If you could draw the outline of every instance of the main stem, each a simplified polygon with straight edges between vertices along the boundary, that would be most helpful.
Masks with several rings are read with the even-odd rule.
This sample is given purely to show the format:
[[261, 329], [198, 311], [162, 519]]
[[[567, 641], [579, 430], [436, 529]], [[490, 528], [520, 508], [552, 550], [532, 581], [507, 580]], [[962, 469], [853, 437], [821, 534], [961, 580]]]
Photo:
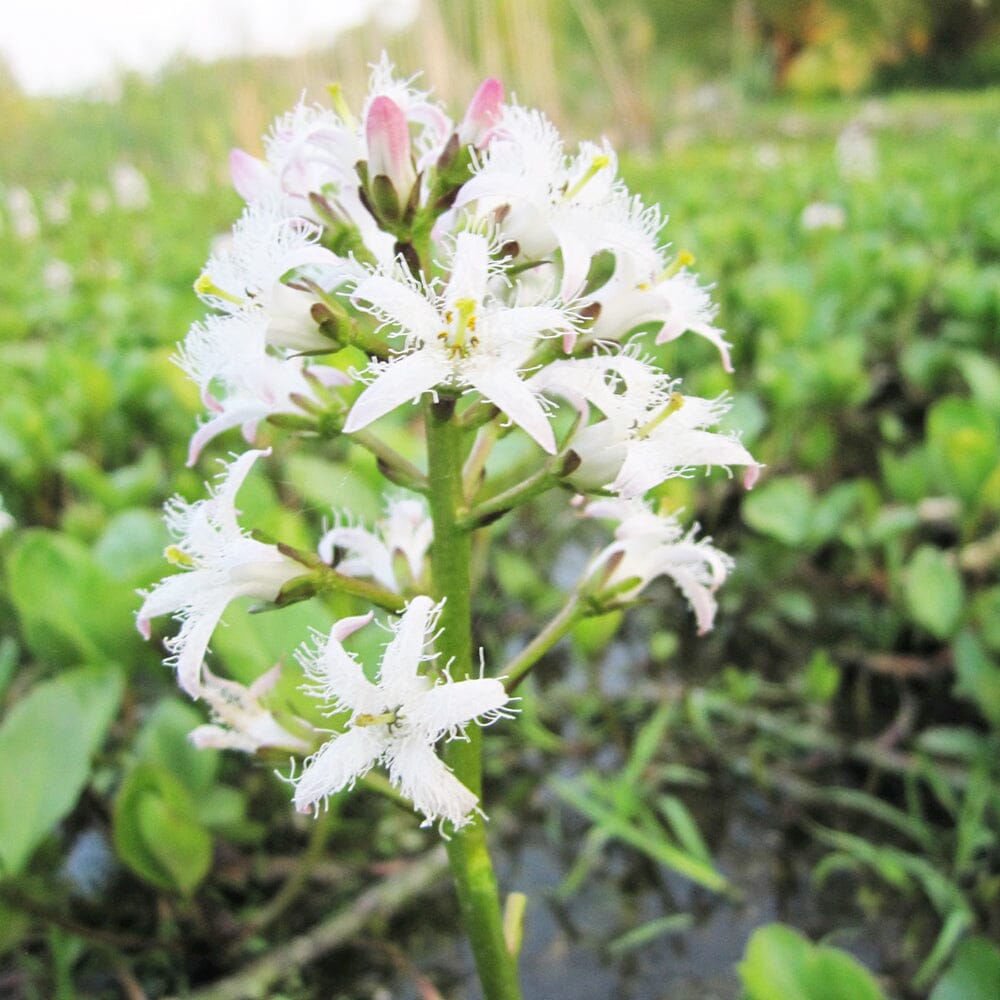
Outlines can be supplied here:
[[[428, 459], [429, 502], [435, 534], [431, 554], [433, 584], [437, 598], [446, 598], [440, 621], [441, 631], [436, 644], [442, 663], [447, 663], [455, 681], [479, 675], [473, 664], [471, 628], [471, 533], [459, 526], [459, 510], [464, 504], [462, 477], [463, 461], [462, 430], [454, 420], [454, 402], [445, 398], [435, 402], [429, 396], [424, 403]], [[521, 1000], [515, 960], [505, 943], [498, 887], [486, 843], [483, 817], [477, 815], [473, 822], [453, 833], [446, 846], [465, 927], [471, 944], [485, 1000]], [[459, 780], [481, 799], [481, 730], [470, 725], [467, 740], [452, 740], [445, 747], [445, 759]]]

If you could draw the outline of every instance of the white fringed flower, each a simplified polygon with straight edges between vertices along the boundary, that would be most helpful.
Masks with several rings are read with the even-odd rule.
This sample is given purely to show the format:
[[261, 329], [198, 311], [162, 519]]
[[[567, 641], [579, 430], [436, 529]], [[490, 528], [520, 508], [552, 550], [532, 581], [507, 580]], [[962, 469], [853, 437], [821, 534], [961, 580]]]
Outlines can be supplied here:
[[336, 569], [342, 574], [358, 577], [370, 577], [383, 586], [397, 592], [401, 590], [395, 566], [397, 556], [404, 557], [411, 581], [415, 583], [422, 577], [425, 556], [433, 538], [433, 525], [424, 500], [399, 498], [389, 501], [386, 518], [376, 524], [374, 531], [348, 524], [337, 525], [322, 536], [318, 546], [319, 557], [328, 563], [332, 563], [335, 549], [343, 549], [347, 553], [337, 564]]
[[385, 363], [373, 363], [368, 370], [372, 382], [355, 402], [344, 428], [346, 434], [358, 430], [392, 410], [441, 384], [475, 390], [495, 405], [550, 453], [555, 453], [554, 436], [544, 406], [520, 373], [543, 334], [567, 333], [573, 329], [573, 314], [554, 305], [508, 306], [490, 292], [489, 283], [500, 271], [491, 261], [491, 243], [482, 235], [464, 231], [456, 237], [450, 261], [450, 277], [440, 294], [422, 286], [403, 273], [375, 273], [359, 283], [351, 299], [387, 324], [387, 332], [405, 336], [405, 351]]
[[603, 573], [600, 584], [603, 591], [635, 579], [635, 585], [616, 595], [618, 599], [634, 599], [652, 580], [664, 575], [670, 578], [683, 593], [696, 617], [700, 635], [712, 629], [717, 608], [714, 593], [725, 580], [733, 564], [730, 557], [712, 546], [710, 537], [696, 540], [698, 525], [694, 526], [686, 532], [675, 517], [657, 515], [641, 500], [608, 499], [590, 502], [584, 510], [585, 516], [618, 521], [614, 541], [596, 556], [588, 571], [590, 577]]
[[365, 272], [353, 261], [340, 258], [318, 243], [321, 229], [306, 219], [288, 215], [275, 199], [249, 204], [233, 228], [232, 237], [210, 257], [195, 289], [207, 304], [228, 314], [244, 311], [259, 313], [266, 319], [266, 342], [271, 347], [298, 352], [332, 349], [331, 342], [319, 332], [310, 312], [318, 297], [302, 287], [291, 287], [281, 279], [293, 272], [311, 278], [325, 290], [331, 291], [350, 278], [357, 279]]
[[268, 353], [266, 346], [268, 321], [261, 313], [239, 312], [227, 317], [210, 317], [203, 323], [194, 323], [174, 360], [199, 387], [202, 399], [212, 415], [197, 428], [190, 441], [188, 465], [193, 465], [208, 442], [230, 428], [240, 427], [247, 442], [255, 441], [258, 424], [272, 414], [306, 414], [299, 401], [306, 400], [317, 402], [312, 378], [329, 387], [350, 384], [350, 378], [338, 369], [324, 365], [307, 365], [301, 357], [281, 358]]
[[577, 156], [567, 159], [556, 127], [539, 111], [509, 105], [492, 130], [489, 146], [473, 177], [462, 188], [455, 203], [458, 209], [479, 201], [478, 215], [499, 209], [499, 226], [504, 240], [516, 242], [523, 257], [538, 260], [558, 249], [562, 259], [561, 298], [567, 300], [581, 291], [593, 257], [600, 251], [610, 251], [631, 269], [655, 270], [660, 258], [656, 240], [663, 221], [658, 209], [645, 207], [637, 196], [632, 196], [617, 175], [617, 157], [609, 144], [582, 143]]
[[300, 752], [308, 749], [309, 744], [286, 730], [261, 703], [261, 699], [274, 687], [280, 677], [281, 669], [280, 664], [264, 673], [248, 687], [237, 682], [216, 676], [204, 667], [200, 694], [212, 711], [213, 723], [199, 726], [188, 735], [191, 742], [200, 749], [232, 749], [247, 753], [254, 753], [263, 748], [276, 747]]
[[697, 276], [683, 268], [675, 272], [669, 267], [666, 274], [660, 278], [638, 279], [635, 273], [625, 275], [616, 270], [615, 276], [590, 299], [601, 307], [592, 329], [594, 337], [609, 340], [618, 340], [638, 326], [650, 323], [661, 323], [654, 342], [660, 344], [673, 341], [689, 330], [705, 338], [717, 348], [727, 371], [733, 371], [729, 350], [731, 345], [724, 339], [724, 332], [713, 324], [717, 310], [707, 290], [698, 283]]
[[484, 677], [454, 682], [446, 673], [436, 683], [420, 670], [422, 664], [434, 658], [427, 650], [435, 632], [441, 607], [424, 595], [411, 600], [385, 649], [375, 682], [368, 680], [360, 662], [341, 645], [346, 637], [372, 620], [372, 614], [337, 622], [326, 639], [319, 636], [315, 650], [304, 649], [298, 656], [311, 684], [305, 689], [327, 703], [329, 714], [351, 713], [345, 732], [335, 735], [308, 760], [303, 771], [295, 780], [294, 805], [301, 812], [311, 811], [333, 794], [351, 785], [378, 763], [386, 765], [391, 782], [425, 816], [424, 826], [439, 820], [450, 822], [456, 829], [470, 823], [479, 810], [477, 796], [463, 785], [434, 752], [440, 738], [461, 738], [468, 723], [486, 724], [507, 715], [508, 694], [499, 680]]
[[[566, 443], [582, 460], [570, 479], [580, 489], [610, 488], [626, 498], [636, 497], [669, 478], [690, 475], [696, 467], [743, 465], [749, 467], [743, 483], [749, 488], [756, 480], [758, 465], [737, 437], [705, 430], [719, 421], [729, 408], [725, 398], [710, 400], [684, 395], [674, 390], [677, 383], [629, 350], [614, 354], [596, 354], [588, 358], [562, 360], [552, 363], [532, 378], [531, 385], [548, 393], [565, 397], [579, 410], [581, 423]], [[603, 417], [588, 425], [589, 405], [595, 407]]]
[[222, 473], [209, 498], [190, 503], [176, 496], [165, 505], [167, 525], [179, 540], [166, 551], [169, 559], [185, 571], [164, 578], [149, 591], [137, 615], [137, 628], [148, 639], [151, 619], [170, 613], [182, 624], [178, 634], [164, 643], [171, 655], [167, 662], [176, 667], [179, 685], [194, 698], [201, 693], [201, 670], [211, 637], [227, 605], [239, 597], [249, 596], [272, 601], [285, 583], [304, 572], [302, 566], [280, 553], [276, 547], [252, 539], [237, 523], [236, 495], [257, 458], [270, 452], [251, 450], [238, 457]]

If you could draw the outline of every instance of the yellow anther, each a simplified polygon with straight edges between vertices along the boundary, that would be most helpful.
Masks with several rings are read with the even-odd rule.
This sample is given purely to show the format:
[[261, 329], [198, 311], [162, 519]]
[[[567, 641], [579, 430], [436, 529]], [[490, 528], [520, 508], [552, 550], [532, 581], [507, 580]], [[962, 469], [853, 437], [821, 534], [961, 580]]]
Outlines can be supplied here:
[[171, 565], [183, 568], [192, 568], [195, 564], [194, 559], [177, 545], [171, 544], [164, 551], [164, 556]]
[[453, 324], [451, 330], [438, 333], [438, 339], [446, 343], [449, 356], [453, 359], [457, 357], [466, 357], [470, 348], [478, 347], [479, 339], [472, 335], [476, 329], [477, 319], [475, 310], [478, 303], [472, 298], [459, 298], [453, 304], [453, 308], [445, 311], [445, 319], [449, 324]]
[[685, 267], [692, 266], [695, 262], [695, 257], [691, 252], [685, 249], [681, 249], [673, 260], [662, 273], [660, 277], [660, 281], [666, 280], [672, 277]]

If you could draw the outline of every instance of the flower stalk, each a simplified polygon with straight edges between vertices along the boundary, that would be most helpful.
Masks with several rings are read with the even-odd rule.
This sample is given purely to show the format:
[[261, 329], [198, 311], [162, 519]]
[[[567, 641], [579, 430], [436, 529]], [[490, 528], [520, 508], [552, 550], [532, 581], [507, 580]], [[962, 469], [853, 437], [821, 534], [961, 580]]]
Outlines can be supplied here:
[[[440, 620], [441, 632], [437, 641], [437, 651], [457, 682], [474, 676], [471, 629], [471, 534], [459, 521], [459, 512], [464, 503], [462, 478], [464, 434], [455, 419], [453, 400], [441, 399], [436, 402], [428, 394], [424, 406], [428, 456], [429, 504], [434, 526], [434, 541], [431, 552], [432, 579], [436, 597], [446, 599]], [[515, 957], [508, 950], [496, 877], [487, 847], [484, 818], [480, 813], [467, 825], [454, 832], [446, 847], [462, 914], [486, 1000], [520, 1000]], [[480, 729], [470, 729], [466, 739], [448, 742], [444, 758], [459, 780], [481, 799], [482, 775], [482, 742]]]

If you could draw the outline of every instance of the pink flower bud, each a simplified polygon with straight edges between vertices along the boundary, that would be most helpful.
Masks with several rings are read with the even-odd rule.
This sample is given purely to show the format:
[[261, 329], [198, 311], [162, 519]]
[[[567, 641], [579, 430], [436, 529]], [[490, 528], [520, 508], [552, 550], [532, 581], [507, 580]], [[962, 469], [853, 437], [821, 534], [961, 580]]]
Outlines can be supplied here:
[[404, 113], [392, 99], [380, 95], [371, 102], [365, 119], [365, 130], [368, 152], [368, 176], [373, 179], [381, 175], [389, 178], [402, 205], [407, 201], [416, 179], [411, 156], [409, 127]]
[[464, 145], [475, 145], [483, 149], [492, 137], [494, 127], [500, 117], [504, 99], [504, 86], [500, 80], [490, 77], [482, 82], [470, 102], [463, 120], [458, 129], [459, 140]]

